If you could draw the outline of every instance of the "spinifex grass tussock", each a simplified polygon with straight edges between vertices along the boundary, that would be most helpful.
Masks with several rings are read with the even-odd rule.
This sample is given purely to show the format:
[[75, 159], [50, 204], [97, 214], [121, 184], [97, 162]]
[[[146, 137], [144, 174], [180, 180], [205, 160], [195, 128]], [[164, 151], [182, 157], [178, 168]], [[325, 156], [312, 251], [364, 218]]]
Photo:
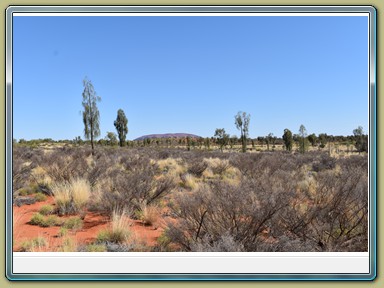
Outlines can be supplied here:
[[175, 158], [177, 159], [171, 158], [167, 158], [165, 159], [161, 159], [156, 162], [158, 166], [161, 173], [168, 175], [172, 177], [178, 177], [186, 171], [186, 167], [183, 164], [183, 162], [181, 158]]
[[139, 213], [139, 218], [143, 223], [145, 225], [155, 225], [159, 222], [160, 216], [160, 212], [159, 208], [155, 205], [150, 205], [145, 204], [141, 205], [141, 210]]
[[43, 250], [48, 244], [47, 240], [43, 237], [36, 237], [32, 239], [24, 241], [21, 243], [21, 251], [26, 252], [37, 252]]
[[78, 248], [78, 245], [77, 240], [71, 237], [65, 237], [62, 239], [62, 243], [61, 246], [56, 250], [59, 252], [77, 252]]
[[36, 200], [36, 201], [41, 202], [45, 201], [47, 200], [47, 196], [40, 192], [39, 192], [35, 194], [34, 197]]
[[83, 225], [83, 221], [80, 217], [76, 216], [75, 217], [71, 217], [64, 221], [63, 226], [64, 228], [72, 230], [78, 230], [82, 229]]
[[61, 225], [62, 221], [55, 215], [53, 215], [45, 216], [39, 213], [35, 213], [29, 222], [29, 224], [38, 226], [43, 227], [49, 227], [54, 226]]
[[44, 205], [40, 208], [39, 212], [40, 214], [45, 215], [53, 214], [54, 212], [54, 207], [51, 205]]
[[188, 173], [181, 175], [182, 185], [182, 186], [191, 190], [195, 190], [197, 189], [199, 185], [195, 177], [192, 175]]
[[52, 185], [51, 189], [54, 195], [56, 206], [57, 204], [59, 214], [63, 215], [67, 215], [76, 214], [82, 211], [86, 206], [90, 196], [90, 186], [87, 180], [78, 178], [72, 180], [69, 182], [63, 182]]
[[97, 242], [100, 243], [106, 242], [119, 243], [123, 243], [128, 240], [131, 233], [130, 231], [131, 221], [126, 215], [125, 212], [113, 211], [110, 226], [108, 229], [100, 231], [97, 237]]

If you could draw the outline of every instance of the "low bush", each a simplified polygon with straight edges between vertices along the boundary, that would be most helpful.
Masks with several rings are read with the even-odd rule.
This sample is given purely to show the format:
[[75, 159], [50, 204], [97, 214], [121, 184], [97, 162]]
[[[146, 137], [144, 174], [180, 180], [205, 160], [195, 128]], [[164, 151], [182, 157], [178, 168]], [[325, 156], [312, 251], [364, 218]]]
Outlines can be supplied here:
[[88, 244], [90, 245], [86, 245], [84, 250], [86, 251], [84, 252], [107, 252], [107, 248], [105, 244]]
[[55, 215], [53, 215], [45, 216], [39, 213], [35, 213], [29, 222], [29, 224], [34, 225], [36, 225], [42, 227], [49, 227], [58, 225], [62, 225], [61, 224], [60, 218]]
[[53, 214], [54, 212], [54, 207], [51, 205], [44, 205], [40, 208], [39, 212], [40, 214], [45, 215]]
[[39, 193], [35, 194], [34, 198], [35, 198], [37, 202], [42, 202], [47, 200], [47, 196], [40, 192], [37, 192]]
[[69, 218], [63, 223], [63, 227], [67, 229], [74, 230], [78, 230], [82, 229], [83, 225], [83, 222], [81, 218], [77, 216]]

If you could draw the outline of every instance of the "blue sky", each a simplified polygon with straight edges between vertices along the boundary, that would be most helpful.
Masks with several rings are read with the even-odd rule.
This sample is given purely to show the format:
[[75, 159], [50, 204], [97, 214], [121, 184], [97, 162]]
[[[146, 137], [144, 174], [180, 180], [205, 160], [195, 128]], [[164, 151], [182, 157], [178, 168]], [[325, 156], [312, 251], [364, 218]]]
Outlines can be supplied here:
[[240, 135], [234, 124], [234, 116], [239, 111], [245, 111], [251, 115], [249, 134], [252, 138], [272, 133], [281, 138], [285, 127], [297, 134], [301, 123], [307, 128], [308, 133], [325, 133], [335, 135], [351, 135], [356, 126], [363, 126], [364, 130], [368, 131], [368, 17], [212, 17], [34, 17], [13, 17], [13, 128], [14, 138], [35, 139], [40, 138], [73, 139], [77, 136], [84, 138], [82, 118], [82, 82], [85, 77], [91, 80], [97, 93], [103, 100], [99, 103], [101, 139], [105, 137], [108, 131], [116, 132], [113, 122], [116, 118], [118, 109], [123, 109], [128, 119], [128, 139], [134, 139], [145, 134], [186, 132], [206, 137], [212, 137], [216, 128], [223, 128], [231, 135]]

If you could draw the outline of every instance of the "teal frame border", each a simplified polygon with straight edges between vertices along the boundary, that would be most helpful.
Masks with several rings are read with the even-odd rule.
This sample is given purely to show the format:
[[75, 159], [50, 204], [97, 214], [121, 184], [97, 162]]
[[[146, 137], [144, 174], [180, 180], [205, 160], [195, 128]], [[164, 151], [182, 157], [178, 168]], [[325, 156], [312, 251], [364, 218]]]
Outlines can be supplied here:
[[[5, 27], [6, 37], [6, 107], [6, 186], [6, 276], [10, 281], [57, 280], [87, 281], [91, 280], [118, 281], [124, 280], [139, 281], [232, 281], [269, 280], [282, 281], [293, 280], [297, 281], [318, 280], [338, 281], [348, 280], [367, 281], [374, 280], [377, 275], [377, 93], [376, 81], [377, 63], [377, 12], [375, 7], [371, 6], [252, 6], [170, 6], [165, 5], [161, 6], [9, 6], [6, 12], [6, 23]], [[32, 13], [36, 12], [60, 12], [65, 13], [72, 12], [89, 12], [93, 13], [114, 12], [200, 12], [263, 12], [282, 13], [293, 12], [302, 13], [315, 12], [320, 13], [369, 12], [369, 51], [369, 125], [369, 145], [370, 175], [369, 183], [370, 233], [370, 273], [363, 274], [237, 274], [124, 274], [13, 274], [12, 229], [12, 147], [13, 132], [12, 128], [13, 114], [12, 96], [13, 91], [12, 74], [12, 21], [13, 13]]]

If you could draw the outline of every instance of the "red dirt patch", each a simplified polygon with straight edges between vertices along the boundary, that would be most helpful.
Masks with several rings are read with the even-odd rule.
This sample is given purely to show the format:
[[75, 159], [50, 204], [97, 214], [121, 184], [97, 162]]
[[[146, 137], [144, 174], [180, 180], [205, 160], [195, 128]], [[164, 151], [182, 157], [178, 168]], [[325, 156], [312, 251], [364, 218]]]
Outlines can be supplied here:
[[[20, 207], [13, 206], [13, 251], [22, 251], [21, 245], [25, 241], [29, 241], [37, 237], [43, 237], [47, 241], [48, 245], [38, 251], [54, 252], [59, 251], [63, 244], [63, 239], [67, 239], [70, 238], [77, 246], [91, 243], [96, 240], [97, 234], [102, 230], [108, 229], [110, 222], [108, 217], [92, 212], [87, 211], [83, 221], [83, 228], [77, 231], [69, 230], [67, 235], [63, 237], [59, 236], [60, 227], [41, 227], [29, 224], [29, 222], [34, 214], [38, 212], [43, 205], [49, 204], [55, 206], [53, 197], [48, 197], [46, 201], [42, 202], [37, 202], [31, 205], [24, 205]], [[131, 230], [133, 239], [139, 243], [146, 246], [155, 246], [157, 242], [157, 239], [163, 231], [163, 227], [145, 226], [138, 220], [132, 220]], [[70, 217], [66, 216], [59, 218], [65, 219]]]

